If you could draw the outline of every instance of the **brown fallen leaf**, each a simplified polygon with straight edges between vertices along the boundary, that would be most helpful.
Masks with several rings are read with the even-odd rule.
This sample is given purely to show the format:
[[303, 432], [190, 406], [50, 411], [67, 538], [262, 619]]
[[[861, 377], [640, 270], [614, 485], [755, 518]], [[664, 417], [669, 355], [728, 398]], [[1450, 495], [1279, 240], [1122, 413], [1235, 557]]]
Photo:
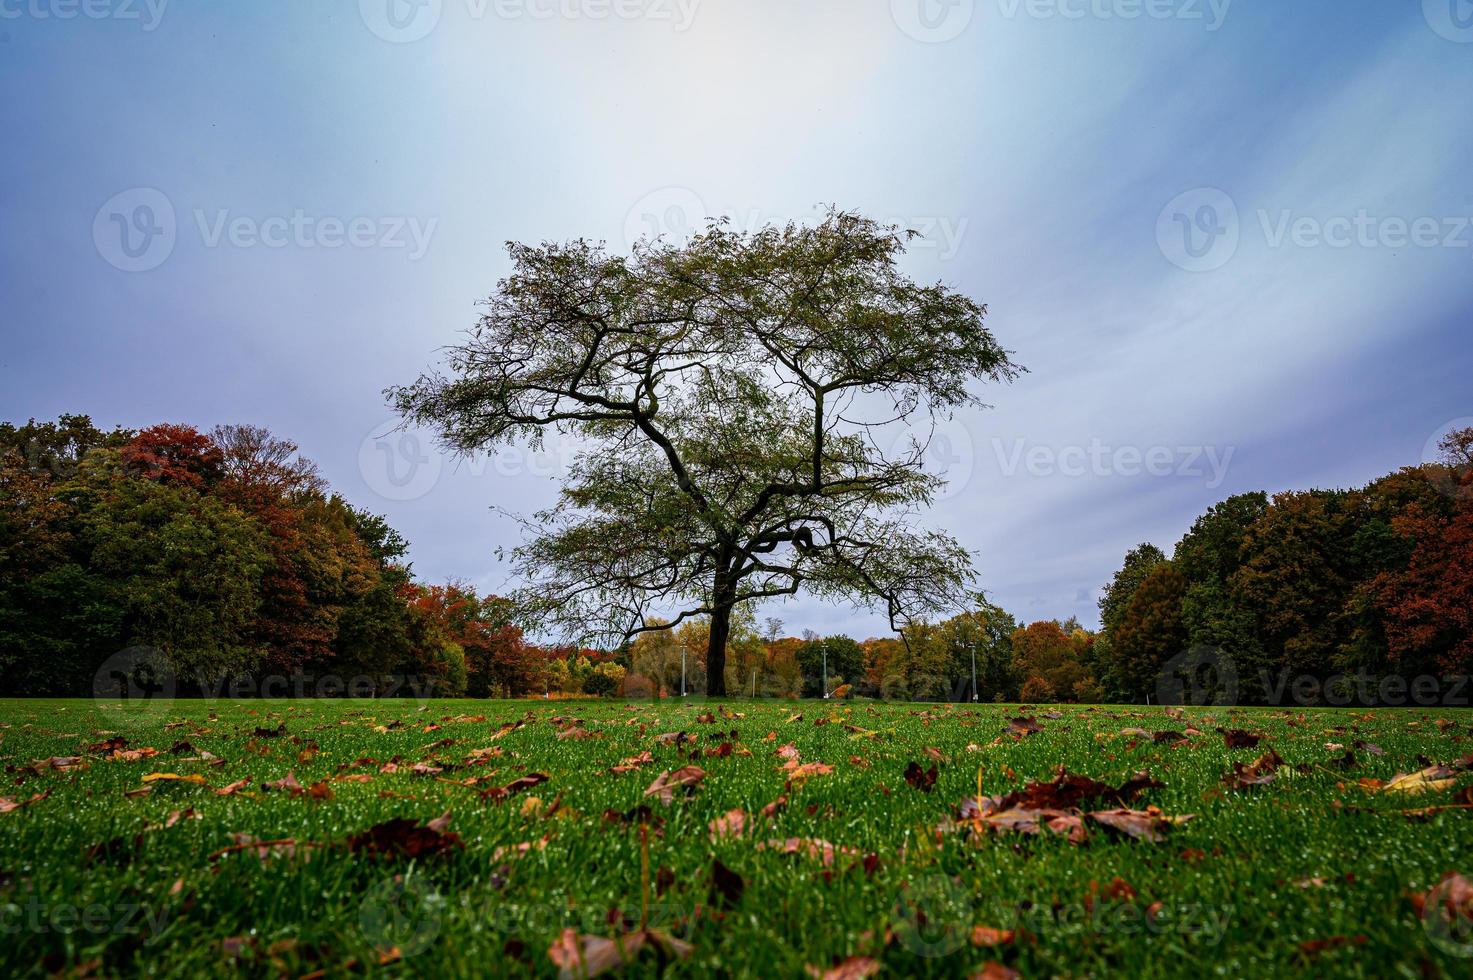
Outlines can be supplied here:
[[636, 770], [643, 765], [652, 763], [656, 760], [649, 751], [644, 751], [637, 755], [622, 759], [618, 765], [611, 767], [611, 773], [621, 774]]
[[687, 796], [693, 793], [696, 787], [706, 776], [705, 771], [694, 765], [688, 765], [673, 771], [668, 771], [658, 776], [644, 792], [644, 796], [656, 796], [663, 804], [670, 805], [677, 789], [682, 789]]
[[29, 799], [18, 801], [8, 797], [0, 797], [0, 813], [6, 813], [17, 810], [45, 799], [51, 794], [51, 789], [44, 792], [32, 795]]
[[928, 770], [923, 770], [918, 763], [912, 761], [906, 765], [903, 776], [904, 780], [912, 787], [927, 793], [931, 792], [938, 777], [938, 767], [934, 762]]
[[995, 961], [989, 961], [979, 970], [969, 975], [968, 980], [1019, 980], [1020, 974], [1015, 970]]
[[810, 965], [805, 966], [808, 974], [818, 980], [863, 980], [876, 974], [881, 970], [882, 964], [874, 958], [863, 956], [850, 956], [838, 964], [826, 969]]
[[1217, 730], [1223, 735], [1226, 746], [1230, 749], [1241, 748], [1252, 748], [1257, 746], [1260, 740], [1260, 736], [1248, 732], [1242, 729], [1232, 729], [1218, 728]]
[[546, 773], [534, 772], [515, 779], [503, 786], [493, 787], [479, 793], [482, 799], [488, 799], [499, 802], [517, 793], [549, 781], [550, 777]]
[[735, 838], [743, 836], [748, 817], [746, 812], [739, 808], [735, 808], [709, 822], [710, 839], [714, 842], [726, 837]]
[[252, 777], [248, 775], [242, 779], [214, 790], [217, 795], [224, 796], [232, 795], [240, 791], [251, 782]]
[[593, 978], [633, 962], [641, 950], [647, 947], [654, 949], [664, 958], [673, 960], [686, 959], [693, 953], [694, 947], [659, 930], [641, 929], [612, 939], [582, 934], [571, 928], [566, 928], [548, 950], [549, 957], [559, 969], [560, 980], [573, 980], [577, 978]]
[[773, 849], [783, 854], [801, 854], [819, 861], [825, 866], [831, 866], [839, 855], [854, 855], [860, 853], [855, 849], [832, 844], [826, 840], [815, 838], [795, 838], [780, 840], [772, 840], [757, 843], [757, 849], [762, 850]]
[[382, 855], [414, 858], [437, 855], [452, 850], [463, 849], [464, 845], [458, 834], [444, 830], [451, 820], [448, 812], [420, 827], [416, 820], [409, 818], [397, 818], [375, 825], [364, 831], [349, 837], [345, 842], [349, 852], [365, 854], [371, 857]]
[[1021, 716], [1008, 719], [1009, 723], [1005, 733], [1018, 739], [1043, 732], [1043, 728], [1031, 717]]
[[1143, 811], [1124, 809], [1094, 812], [1087, 815], [1092, 820], [1111, 829], [1135, 838], [1154, 842], [1164, 840], [1166, 832], [1173, 827], [1193, 819], [1193, 814], [1168, 816], [1153, 807]]
[[728, 908], [735, 907], [739, 902], [745, 890], [745, 881], [741, 875], [727, 867], [718, 859], [713, 859], [711, 880], [709, 892], [713, 904]]

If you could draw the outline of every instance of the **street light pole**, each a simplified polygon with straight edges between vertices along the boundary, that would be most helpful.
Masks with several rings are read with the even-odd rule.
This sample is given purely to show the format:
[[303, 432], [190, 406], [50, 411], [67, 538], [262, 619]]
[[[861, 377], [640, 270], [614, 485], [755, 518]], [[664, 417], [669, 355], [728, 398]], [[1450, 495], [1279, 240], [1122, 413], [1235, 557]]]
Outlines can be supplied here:
[[971, 671], [972, 677], [973, 695], [972, 699], [974, 702], [978, 701], [977, 680], [976, 675], [975, 648], [974, 646], [971, 651]]
[[827, 650], [826, 641], [821, 644], [822, 668], [822, 696], [826, 699], [830, 696], [827, 685], [826, 654]]
[[681, 665], [682, 669], [681, 686], [681, 698], [686, 697], [686, 650], [682, 645], [681, 654]]

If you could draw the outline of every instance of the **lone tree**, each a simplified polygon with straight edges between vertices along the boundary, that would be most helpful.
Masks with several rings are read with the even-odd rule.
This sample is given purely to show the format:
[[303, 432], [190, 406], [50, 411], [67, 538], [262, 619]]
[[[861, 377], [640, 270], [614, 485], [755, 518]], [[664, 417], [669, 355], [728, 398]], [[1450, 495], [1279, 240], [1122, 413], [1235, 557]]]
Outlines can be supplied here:
[[914, 517], [945, 482], [922, 466], [935, 420], [978, 401], [967, 385], [975, 379], [1011, 380], [1020, 370], [984, 325], [985, 307], [939, 284], [919, 286], [895, 267], [911, 233], [832, 208], [820, 223], [737, 232], [716, 221], [683, 246], [660, 239], [638, 242], [628, 257], [610, 255], [600, 242], [507, 246], [514, 270], [498, 287], [465, 343], [451, 349], [447, 374], [433, 373], [388, 394], [406, 421], [433, 428], [449, 450], [465, 455], [523, 439], [537, 450], [551, 430], [579, 447], [556, 505], [528, 519], [529, 541], [514, 552], [517, 573], [529, 584], [517, 595], [520, 611], [542, 626], [584, 637], [622, 638], [709, 615], [708, 694], [725, 695], [725, 651], [733, 608], [743, 602], [806, 592], [885, 610], [893, 628], [945, 609], [972, 577], [969, 556], [951, 536], [914, 527]]

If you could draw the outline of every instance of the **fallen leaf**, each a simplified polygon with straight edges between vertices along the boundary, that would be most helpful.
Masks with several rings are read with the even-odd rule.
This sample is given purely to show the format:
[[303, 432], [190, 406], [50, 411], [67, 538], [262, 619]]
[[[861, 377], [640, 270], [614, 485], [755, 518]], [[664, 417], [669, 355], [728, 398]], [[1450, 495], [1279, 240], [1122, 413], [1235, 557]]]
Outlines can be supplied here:
[[682, 789], [687, 796], [694, 792], [695, 788], [705, 777], [706, 773], [697, 766], [689, 765], [676, 770], [663, 773], [645, 790], [644, 796], [657, 796], [662, 803], [667, 805], [672, 802], [676, 789]]

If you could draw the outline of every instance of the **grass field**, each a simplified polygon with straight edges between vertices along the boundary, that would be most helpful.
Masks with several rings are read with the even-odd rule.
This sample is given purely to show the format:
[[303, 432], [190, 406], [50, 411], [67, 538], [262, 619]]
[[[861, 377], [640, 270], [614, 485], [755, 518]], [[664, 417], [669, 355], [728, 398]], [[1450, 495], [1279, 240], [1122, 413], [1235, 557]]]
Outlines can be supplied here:
[[[1466, 711], [1299, 711], [1108, 708], [1025, 709], [1036, 725], [1010, 725], [1020, 709], [1001, 706], [739, 701], [691, 702], [177, 701], [111, 711], [89, 701], [0, 701], [0, 749], [7, 771], [0, 835], [0, 974], [326, 975], [557, 975], [629, 960], [623, 975], [796, 977], [847, 963], [848, 975], [1021, 976], [1464, 975], [1473, 974], [1473, 936], [1433, 900], [1419, 916], [1415, 900], [1450, 871], [1473, 871], [1473, 819]], [[1108, 786], [1069, 780], [998, 801], [1030, 783], [1052, 783], [1059, 767]], [[1258, 745], [1231, 749], [1221, 729], [1243, 729]], [[648, 790], [664, 772], [676, 773], [667, 802]], [[1273, 779], [1235, 789], [1223, 781], [1235, 762], [1247, 767], [1238, 782]], [[1100, 820], [1079, 814], [1124, 809], [1136, 814]], [[1394, 782], [1442, 762], [1453, 768]]]

